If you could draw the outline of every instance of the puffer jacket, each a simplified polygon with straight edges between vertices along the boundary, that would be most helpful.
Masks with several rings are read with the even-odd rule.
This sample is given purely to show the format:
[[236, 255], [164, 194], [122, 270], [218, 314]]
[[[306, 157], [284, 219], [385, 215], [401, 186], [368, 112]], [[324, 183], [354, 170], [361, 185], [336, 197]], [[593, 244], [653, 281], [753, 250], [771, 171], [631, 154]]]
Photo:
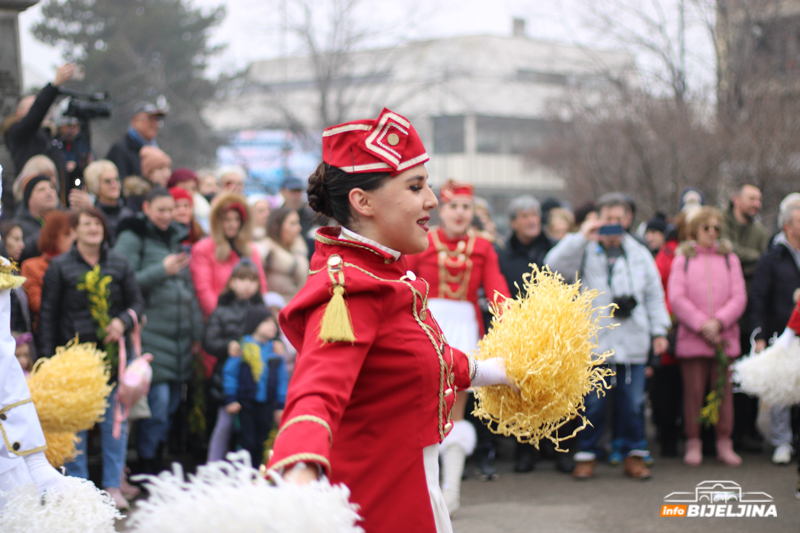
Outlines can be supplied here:
[[216, 358], [214, 370], [208, 381], [210, 399], [221, 403], [224, 399], [222, 372], [228, 356], [228, 344], [232, 341], [241, 341], [245, 331], [245, 319], [250, 310], [256, 306], [264, 306], [264, 301], [259, 293], [247, 300], [238, 300], [233, 292], [227, 291], [220, 296], [218, 305], [211, 315], [206, 325], [203, 340], [203, 349], [209, 354]]
[[[56, 347], [64, 345], [78, 334], [81, 342], [97, 342], [102, 349], [102, 340], [97, 335], [98, 325], [91, 316], [87, 292], [77, 289], [82, 276], [93, 268], [83, 258], [77, 249], [77, 245], [73, 245], [72, 250], [52, 259], [44, 277], [38, 326], [38, 350], [40, 358], [54, 355]], [[99, 265], [103, 276], [110, 275], [113, 282], [109, 285], [110, 295], [109, 316], [121, 319], [127, 330], [134, 324], [127, 310], [132, 309], [140, 318], [144, 310], [144, 301], [133, 270], [125, 257], [104, 247], [101, 251]]]
[[791, 315], [797, 300], [796, 294], [800, 286], [800, 269], [791, 252], [785, 234], [781, 233], [775, 239], [757, 265], [750, 295], [749, 319], [751, 327], [759, 329], [755, 339], [768, 339], [774, 335], [782, 333]]
[[153, 354], [153, 383], [172, 382], [184, 382], [190, 378], [192, 370], [192, 343], [202, 340], [202, 318], [196, 298], [190, 272], [188, 267], [171, 276], [167, 274], [163, 266], [165, 256], [181, 252], [181, 242], [187, 235], [187, 230], [173, 222], [165, 232], [160, 232], [143, 214], [136, 217], [124, 219], [119, 223], [117, 239], [114, 250], [126, 257], [134, 270], [145, 300], [145, 313], [147, 320], [141, 334], [143, 351]]
[[744, 312], [747, 302], [744, 278], [739, 260], [729, 241], [724, 240], [710, 248], [699, 247], [692, 241], [679, 246], [672, 266], [668, 284], [668, 291], [671, 308], [677, 319], [678, 325], [675, 355], [679, 358], [696, 357], [713, 357], [717, 348], [704, 341], [700, 333], [703, 323], [712, 318], [719, 320], [723, 327], [721, 335], [726, 354], [730, 357], [741, 356], [740, 335], [738, 321]]
[[[576, 271], [582, 281], [582, 290], [598, 289], [599, 293], [593, 305], [600, 308], [612, 304], [615, 296], [633, 296], [638, 303], [628, 318], [602, 318], [599, 323], [602, 328], [598, 334], [598, 353], [615, 350], [611, 361], [622, 364], [646, 364], [653, 336], [665, 336], [671, 323], [665, 304], [663, 287], [650, 250], [628, 234], [624, 235], [621, 246], [625, 254], [618, 258], [610, 276], [608, 270], [608, 257], [598, 242], [588, 240], [579, 232], [564, 237], [545, 257], [545, 262], [551, 270], [559, 272], [569, 281], [573, 281]], [[612, 329], [608, 328], [613, 324], [618, 324]]]
[[271, 239], [267, 237], [267, 253], [261, 256], [264, 258], [263, 266], [269, 290], [280, 294], [286, 301], [290, 301], [304, 285], [307, 280], [309, 269], [308, 251], [305, 240], [299, 234], [288, 251]]

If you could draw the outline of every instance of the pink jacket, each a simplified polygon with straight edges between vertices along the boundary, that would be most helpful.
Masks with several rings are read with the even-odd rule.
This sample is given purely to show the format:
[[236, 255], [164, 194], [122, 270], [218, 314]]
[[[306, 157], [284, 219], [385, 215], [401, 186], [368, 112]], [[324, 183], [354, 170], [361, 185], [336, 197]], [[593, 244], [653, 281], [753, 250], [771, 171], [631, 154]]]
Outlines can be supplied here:
[[[190, 269], [195, 287], [197, 298], [206, 320], [217, 306], [219, 295], [223, 292], [234, 269], [241, 259], [233, 251], [225, 262], [220, 263], [215, 256], [216, 246], [211, 237], [206, 237], [197, 242], [192, 248], [192, 256], [190, 264]], [[256, 244], [250, 243], [251, 253], [250, 257], [255, 265], [261, 266], [261, 261]], [[267, 292], [267, 281], [262, 267], [258, 269], [262, 295]]]
[[716, 348], [710, 345], [701, 337], [700, 330], [703, 323], [710, 318], [717, 318], [723, 324], [722, 337], [727, 356], [734, 357], [741, 355], [738, 321], [744, 312], [747, 300], [744, 278], [739, 260], [736, 255], [730, 252], [732, 248], [726, 240], [711, 248], [699, 248], [693, 243], [685, 243], [680, 246], [675, 257], [668, 282], [668, 294], [671, 308], [678, 321], [676, 354], [677, 358], [688, 357], [713, 357]]

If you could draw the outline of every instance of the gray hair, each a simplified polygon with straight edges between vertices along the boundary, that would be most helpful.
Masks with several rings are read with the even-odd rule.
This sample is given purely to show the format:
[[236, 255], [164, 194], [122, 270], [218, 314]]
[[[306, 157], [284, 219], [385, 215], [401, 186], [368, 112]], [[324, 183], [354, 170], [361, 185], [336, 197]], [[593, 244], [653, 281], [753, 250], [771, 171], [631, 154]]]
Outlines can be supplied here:
[[513, 199], [509, 204], [508, 211], [509, 218], [513, 221], [521, 211], [535, 210], [537, 213], [541, 214], [541, 207], [540, 202], [530, 195], [524, 195]]
[[624, 207], [626, 212], [629, 213], [632, 211], [632, 206], [629, 197], [623, 193], [615, 192], [607, 193], [601, 196], [597, 201], [598, 211], [602, 210], [603, 208]]
[[787, 225], [791, 224], [793, 216], [794, 211], [800, 210], [800, 201], [794, 201], [783, 206], [780, 212], [779, 219], [779, 223], [781, 228]]

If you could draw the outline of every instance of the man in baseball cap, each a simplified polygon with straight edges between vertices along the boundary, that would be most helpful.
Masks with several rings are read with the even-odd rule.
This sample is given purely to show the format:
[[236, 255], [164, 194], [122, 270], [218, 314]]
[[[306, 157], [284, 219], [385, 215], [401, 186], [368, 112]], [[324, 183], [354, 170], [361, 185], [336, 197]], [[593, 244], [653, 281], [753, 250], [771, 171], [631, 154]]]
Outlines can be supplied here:
[[125, 136], [111, 147], [106, 158], [112, 161], [117, 166], [121, 180], [132, 175], [141, 177], [140, 154], [141, 148], [146, 145], [157, 146], [156, 138], [168, 113], [166, 102], [139, 102], [134, 106], [129, 128]]

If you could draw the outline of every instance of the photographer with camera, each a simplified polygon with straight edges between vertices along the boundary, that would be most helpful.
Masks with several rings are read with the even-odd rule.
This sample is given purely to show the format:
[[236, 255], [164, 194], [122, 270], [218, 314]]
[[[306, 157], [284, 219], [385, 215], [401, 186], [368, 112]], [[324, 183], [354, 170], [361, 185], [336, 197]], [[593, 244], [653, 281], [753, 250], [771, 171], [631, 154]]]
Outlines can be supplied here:
[[162, 126], [167, 113], [166, 106], [144, 102], [140, 102], [134, 108], [129, 128], [125, 136], [113, 145], [105, 158], [114, 163], [118, 170], [120, 179], [123, 180], [129, 176], [142, 176], [140, 157], [140, 149], [147, 145], [157, 146], [156, 138]]
[[[63, 65], [57, 69], [54, 81], [46, 85], [36, 96], [30, 95], [20, 99], [13, 119], [7, 127], [5, 122], [4, 140], [14, 161], [15, 172], [6, 173], [11, 180], [23, 167], [30, 158], [36, 155], [44, 155], [52, 159], [57, 168], [60, 188], [63, 197], [67, 175], [64, 157], [48, 128], [42, 126], [50, 126], [45, 120], [51, 107], [60, 92], [60, 87], [75, 76], [78, 69], [77, 65], [71, 63]], [[9, 198], [12, 189], [10, 185], [3, 189], [8, 191], [9, 195], [3, 202], [6, 213], [13, 213], [13, 198]], [[67, 198], [61, 197], [63, 204]]]
[[[623, 225], [630, 215], [630, 206], [621, 195], [611, 193], [598, 199], [599, 219], [586, 221], [579, 232], [565, 236], [546, 256], [545, 261], [551, 269], [566, 276], [577, 271], [583, 290], [599, 290], [594, 305], [601, 307], [612, 304], [617, 306], [614, 316], [600, 319], [600, 325], [604, 327], [598, 334], [598, 352], [615, 351], [609, 362], [616, 373], [609, 383], [614, 389], [614, 424], [621, 439], [625, 475], [638, 479], [646, 479], [651, 476], [643, 460], [647, 454], [643, 423], [645, 368], [651, 346], [655, 355], [660, 355], [668, 346], [666, 334], [671, 322], [666, 307], [661, 280], [650, 251], [625, 231]], [[578, 479], [587, 479], [593, 476], [596, 457], [600, 454], [599, 441], [604, 430], [608, 395], [589, 394], [585, 399], [586, 416], [591, 424], [578, 434], [578, 452], [574, 458], [576, 465], [573, 476]], [[613, 330], [607, 327], [617, 323]]]

